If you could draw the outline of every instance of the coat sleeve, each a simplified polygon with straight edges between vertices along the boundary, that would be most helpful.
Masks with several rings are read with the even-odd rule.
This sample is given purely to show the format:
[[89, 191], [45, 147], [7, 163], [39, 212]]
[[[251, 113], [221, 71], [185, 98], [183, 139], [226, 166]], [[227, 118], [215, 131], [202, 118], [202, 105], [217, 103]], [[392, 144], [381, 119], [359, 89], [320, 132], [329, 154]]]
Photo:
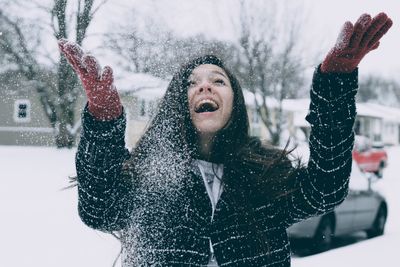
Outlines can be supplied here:
[[285, 197], [287, 205], [285, 221], [287, 227], [308, 217], [326, 213], [332, 210], [344, 200], [348, 192], [348, 185], [352, 162], [352, 150], [354, 142], [354, 136], [353, 127], [356, 115], [355, 98], [358, 86], [358, 70], [348, 74], [321, 73], [318, 67], [314, 74], [310, 95], [311, 100], [308, 114], [305, 119], [312, 125], [309, 140], [310, 155], [307, 167], [297, 169], [294, 173], [294, 184], [292, 192]]
[[79, 215], [84, 223], [92, 228], [104, 231], [113, 231], [122, 229], [125, 225], [130, 213], [130, 203], [129, 199], [131, 192], [132, 183], [121, 176], [122, 165], [125, 160], [129, 158], [129, 153], [125, 146], [125, 115], [123, 114], [117, 119], [110, 121], [101, 121], [97, 120], [91, 115], [86, 106], [82, 116], [82, 130], [75, 161], [76, 163], [78, 187], [78, 209]]

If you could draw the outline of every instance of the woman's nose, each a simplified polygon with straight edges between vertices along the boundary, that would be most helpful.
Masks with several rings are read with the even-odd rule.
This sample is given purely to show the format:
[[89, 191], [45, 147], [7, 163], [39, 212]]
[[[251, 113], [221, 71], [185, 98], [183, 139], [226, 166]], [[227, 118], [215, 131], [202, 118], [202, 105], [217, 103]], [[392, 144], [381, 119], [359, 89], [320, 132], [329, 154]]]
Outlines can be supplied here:
[[205, 81], [201, 82], [201, 83], [198, 90], [201, 93], [206, 92], [210, 92], [210, 93], [212, 92], [212, 88], [211, 83], [207, 81]]

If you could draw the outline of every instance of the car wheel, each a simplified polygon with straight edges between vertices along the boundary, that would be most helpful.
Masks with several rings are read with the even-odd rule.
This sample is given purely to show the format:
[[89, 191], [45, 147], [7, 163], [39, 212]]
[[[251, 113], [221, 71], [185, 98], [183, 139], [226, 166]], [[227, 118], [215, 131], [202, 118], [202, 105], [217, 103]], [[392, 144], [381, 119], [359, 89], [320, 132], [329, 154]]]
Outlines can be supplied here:
[[322, 252], [328, 250], [331, 246], [332, 241], [334, 232], [334, 224], [332, 218], [329, 216], [323, 216], [321, 220], [314, 236], [313, 241], [313, 250], [316, 252]]
[[370, 238], [378, 236], [383, 235], [385, 227], [385, 225], [387, 217], [387, 212], [385, 206], [381, 205], [379, 209], [375, 219], [373, 225], [371, 229], [367, 230], [367, 234], [368, 238]]
[[382, 161], [379, 165], [378, 169], [375, 173], [375, 174], [378, 178], [382, 178], [383, 176], [383, 170], [385, 165]]

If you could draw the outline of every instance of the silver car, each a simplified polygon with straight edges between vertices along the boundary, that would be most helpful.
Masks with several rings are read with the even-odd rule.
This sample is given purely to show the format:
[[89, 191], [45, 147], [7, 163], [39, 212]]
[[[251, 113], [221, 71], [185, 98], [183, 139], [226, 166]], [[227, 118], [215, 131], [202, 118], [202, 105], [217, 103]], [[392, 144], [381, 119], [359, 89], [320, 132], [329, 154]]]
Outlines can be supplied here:
[[342, 204], [335, 208], [333, 212], [317, 217], [313, 217], [298, 223], [288, 228], [288, 234], [291, 239], [310, 239], [312, 242], [312, 249], [317, 252], [329, 249], [333, 238], [339, 236], [347, 235], [359, 231], [366, 231], [368, 237], [375, 237], [383, 234], [388, 213], [388, 208], [385, 198], [377, 192], [371, 189], [371, 184], [376, 177], [372, 174], [366, 174], [360, 171], [356, 163], [353, 161], [352, 171], [350, 181], [350, 189], [347, 197]]

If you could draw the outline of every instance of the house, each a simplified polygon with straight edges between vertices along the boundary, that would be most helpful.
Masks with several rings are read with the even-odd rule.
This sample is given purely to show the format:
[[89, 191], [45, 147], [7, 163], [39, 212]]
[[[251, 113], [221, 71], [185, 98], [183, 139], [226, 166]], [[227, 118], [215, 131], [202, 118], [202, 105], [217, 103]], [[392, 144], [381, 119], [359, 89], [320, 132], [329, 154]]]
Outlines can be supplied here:
[[[32, 81], [28, 81], [21, 75], [14, 71], [0, 73], [1, 88], [0, 93], [0, 145], [44, 146], [55, 146], [55, 138], [56, 132], [51, 126], [40, 102], [40, 98], [32, 85]], [[124, 106], [127, 117], [127, 128], [126, 139], [128, 147], [132, 147], [142, 134], [156, 108], [158, 100], [162, 97], [163, 93], [169, 84], [165, 81], [146, 74], [137, 74], [118, 72], [124, 74], [115, 77], [115, 82], [121, 96], [121, 100]], [[82, 98], [79, 97], [75, 113], [77, 118], [76, 129], [70, 130], [77, 130], [80, 126], [79, 121], [80, 113], [85, 103], [84, 94], [82, 91]], [[137, 96], [140, 91], [140, 97]]]
[[156, 110], [159, 102], [163, 96], [168, 85], [168, 82], [164, 80], [148, 74], [138, 73], [130, 73], [128, 74], [123, 74], [120, 76], [115, 77], [115, 84], [118, 89], [124, 109], [126, 114], [127, 122], [126, 136], [125, 140], [128, 148], [132, 148], [136, 143], [145, 130]]
[[[354, 129], [356, 134], [369, 137], [374, 142], [379, 142], [385, 145], [400, 145], [400, 109], [398, 108], [388, 107], [376, 104], [368, 103], [356, 103], [357, 113]], [[308, 137], [309, 135], [309, 124], [304, 120], [307, 113], [310, 100], [308, 99], [288, 99], [283, 101], [284, 109], [285, 109], [291, 112], [293, 117], [294, 128], [298, 128], [305, 132]]]
[[364, 135], [370, 137], [370, 139], [375, 141], [379, 141], [386, 145], [400, 145], [400, 109], [398, 108], [389, 107], [377, 104], [371, 103], [363, 103], [362, 105], [376, 113], [374, 115], [380, 117], [380, 123], [376, 123], [380, 130], [381, 135], [375, 136], [370, 134], [372, 131], [365, 130]]
[[51, 146], [55, 145], [54, 138], [54, 131], [49, 122], [45, 114], [37, 94], [31, 85], [32, 82], [25, 79], [16, 71], [9, 70], [0, 74], [1, 87], [0, 92], [0, 145], [30, 145]]

